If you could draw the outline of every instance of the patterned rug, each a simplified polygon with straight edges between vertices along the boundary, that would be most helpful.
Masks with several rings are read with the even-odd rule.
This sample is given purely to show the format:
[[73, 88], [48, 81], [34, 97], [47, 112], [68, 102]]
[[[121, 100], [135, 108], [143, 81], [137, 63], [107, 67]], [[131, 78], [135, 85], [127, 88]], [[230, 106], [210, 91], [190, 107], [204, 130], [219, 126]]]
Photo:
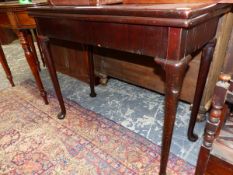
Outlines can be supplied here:
[[[35, 87], [28, 83], [24, 83], [19, 86], [0, 91], [0, 175], [37, 175], [42, 174], [51, 175], [55, 174], [68, 175], [92, 175], [96, 174], [101, 175], [128, 174], [126, 175], [136, 174], [153, 175], [158, 174], [160, 157], [160, 147], [150, 142], [144, 138], [113, 122], [93, 112], [83, 108], [77, 104], [70, 101], [66, 101], [67, 113], [66, 119], [61, 121], [56, 118], [59, 108], [56, 98], [49, 94], [49, 99], [50, 105], [44, 105]], [[170, 155], [170, 158], [167, 173], [173, 175], [191, 175], [194, 171], [194, 167], [174, 155]]]

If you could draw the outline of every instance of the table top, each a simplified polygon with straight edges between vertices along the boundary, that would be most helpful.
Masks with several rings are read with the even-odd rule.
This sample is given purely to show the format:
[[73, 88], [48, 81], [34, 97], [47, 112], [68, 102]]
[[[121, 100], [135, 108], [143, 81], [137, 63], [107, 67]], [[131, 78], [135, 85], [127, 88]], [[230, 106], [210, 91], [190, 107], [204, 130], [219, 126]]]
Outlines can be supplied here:
[[98, 21], [108, 21], [122, 23], [129, 23], [151, 25], [162, 25], [167, 26], [186, 27], [186, 28], [214, 17], [227, 12], [230, 11], [231, 5], [227, 4], [201, 3], [188, 3], [184, 4], [160, 4], [146, 5], [124, 4], [112, 5], [90, 6], [42, 6], [32, 7], [28, 9], [30, 14], [35, 17], [44, 17], [48, 18], [53, 17], [67, 17], [75, 18], [83, 20]]
[[230, 6], [226, 4], [203, 3], [187, 3], [185, 4], [146, 4], [148, 5], [143, 4], [139, 5], [133, 4], [126, 4], [112, 5], [90, 6], [48, 6], [38, 7], [32, 8], [35, 10], [50, 11], [62, 11], [66, 13], [87, 14], [109, 15], [130, 16], [134, 16], [159, 17], [163, 17], [186, 18], [192, 18], [198, 16], [225, 6]]

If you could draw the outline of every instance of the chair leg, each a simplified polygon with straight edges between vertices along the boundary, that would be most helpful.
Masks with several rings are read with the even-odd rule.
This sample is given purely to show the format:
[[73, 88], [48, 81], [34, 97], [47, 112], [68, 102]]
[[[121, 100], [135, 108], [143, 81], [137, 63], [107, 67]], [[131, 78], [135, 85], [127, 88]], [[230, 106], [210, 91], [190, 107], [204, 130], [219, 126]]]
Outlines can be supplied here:
[[228, 87], [224, 87], [224, 81], [222, 80], [217, 83], [217, 84], [214, 91], [214, 95], [212, 101], [212, 106], [210, 114], [206, 125], [204, 137], [202, 146], [200, 150], [197, 164], [195, 174], [197, 175], [201, 175], [205, 174], [206, 168], [209, 160], [210, 154], [210, 153], [214, 139], [218, 136], [219, 132], [218, 132], [221, 121], [223, 119], [222, 116], [224, 112], [225, 98], [225, 97], [227, 93]]

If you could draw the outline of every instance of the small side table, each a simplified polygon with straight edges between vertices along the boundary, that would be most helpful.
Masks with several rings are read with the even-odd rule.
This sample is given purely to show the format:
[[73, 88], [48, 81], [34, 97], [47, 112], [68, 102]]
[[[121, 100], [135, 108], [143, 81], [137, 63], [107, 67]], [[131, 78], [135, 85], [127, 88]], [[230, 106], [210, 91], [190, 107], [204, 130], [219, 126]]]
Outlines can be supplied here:
[[[28, 16], [26, 9], [29, 7], [37, 6], [45, 4], [48, 4], [44, 1], [34, 1], [34, 3], [25, 5], [21, 5], [16, 1], [10, 1], [12, 2], [8, 2], [0, 3], [0, 27], [14, 30], [18, 37], [23, 49], [28, 63], [35, 80], [45, 104], [48, 104], [47, 95], [46, 91], [45, 91], [40, 77], [39, 70], [40, 70], [39, 63], [36, 53], [35, 47], [33, 41], [32, 32], [30, 31], [35, 31], [36, 26], [33, 18]], [[4, 62], [3, 66], [9, 80], [12, 81], [12, 77], [6, 62], [5, 56], [2, 56], [1, 62]], [[1, 49], [1, 55], [4, 55], [2, 51]]]

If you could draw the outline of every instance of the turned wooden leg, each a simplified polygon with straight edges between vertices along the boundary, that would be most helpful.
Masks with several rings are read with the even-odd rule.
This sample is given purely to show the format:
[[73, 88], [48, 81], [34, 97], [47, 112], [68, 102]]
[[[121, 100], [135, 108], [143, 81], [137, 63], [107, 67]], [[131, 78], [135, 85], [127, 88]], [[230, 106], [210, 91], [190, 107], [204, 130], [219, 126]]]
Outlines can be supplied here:
[[11, 84], [13, 88], [15, 85], [14, 84], [12, 75], [6, 59], [1, 45], [0, 46], [0, 63], [1, 63], [6, 74], [7, 78]]
[[41, 46], [40, 41], [38, 38], [38, 34], [36, 30], [37, 29], [33, 29], [33, 32], [36, 39], [40, 54], [43, 65], [45, 68], [45, 61]]
[[48, 38], [44, 36], [38, 36], [45, 58], [45, 61], [50, 75], [55, 91], [56, 95], [58, 99], [61, 110], [61, 112], [56, 116], [60, 119], [64, 119], [66, 114], [66, 110], [63, 99], [59, 83], [56, 72], [55, 66], [50, 52], [49, 45], [49, 38]]
[[193, 105], [191, 116], [189, 124], [188, 133], [188, 139], [191, 141], [195, 141], [199, 138], [198, 137], [194, 132], [194, 129], [197, 118], [202, 97], [205, 85], [209, 70], [211, 62], [213, 57], [214, 49], [216, 44], [216, 40], [212, 40], [205, 46], [203, 50], [202, 55], [199, 71], [197, 83], [196, 88]]
[[212, 101], [212, 108], [206, 124], [205, 132], [204, 136], [203, 143], [200, 150], [197, 164], [195, 174], [198, 175], [204, 175], [206, 170], [207, 164], [210, 156], [210, 152], [212, 148], [212, 145], [214, 140], [218, 134], [218, 131], [221, 120], [221, 115], [222, 117], [225, 102], [225, 98], [227, 91], [228, 87], [226, 85], [226, 81], [220, 80], [217, 84], [214, 91], [214, 95]]
[[30, 46], [31, 52], [32, 52], [34, 57], [39, 71], [41, 71], [39, 59], [38, 60], [37, 54], [34, 43], [31, 31], [29, 29], [28, 31], [27, 40]]
[[174, 61], [159, 59], [155, 58], [155, 62], [159, 64], [164, 68], [166, 76], [166, 81], [165, 102], [165, 109], [164, 122], [163, 129], [162, 148], [161, 152], [160, 169], [160, 175], [165, 175], [166, 173], [166, 169], [168, 161], [173, 131], [175, 121], [178, 102], [181, 89], [184, 77], [188, 64], [191, 59], [191, 56], [188, 56], [179, 61]]
[[95, 79], [94, 68], [93, 53], [93, 48], [92, 46], [88, 46], [88, 57], [89, 71], [90, 87], [91, 92], [90, 95], [92, 97], [96, 97], [95, 88], [94, 90], [95, 86]]
[[35, 60], [34, 55], [30, 49], [30, 46], [28, 42], [27, 41], [28, 35], [30, 35], [29, 31], [27, 30], [19, 30], [17, 33], [18, 36], [26, 57], [28, 63], [34, 77], [37, 85], [39, 89], [41, 96], [42, 96], [45, 103], [46, 104], [48, 104], [47, 95], [46, 91], [45, 91], [41, 80], [40, 75], [38, 71], [38, 68]]

